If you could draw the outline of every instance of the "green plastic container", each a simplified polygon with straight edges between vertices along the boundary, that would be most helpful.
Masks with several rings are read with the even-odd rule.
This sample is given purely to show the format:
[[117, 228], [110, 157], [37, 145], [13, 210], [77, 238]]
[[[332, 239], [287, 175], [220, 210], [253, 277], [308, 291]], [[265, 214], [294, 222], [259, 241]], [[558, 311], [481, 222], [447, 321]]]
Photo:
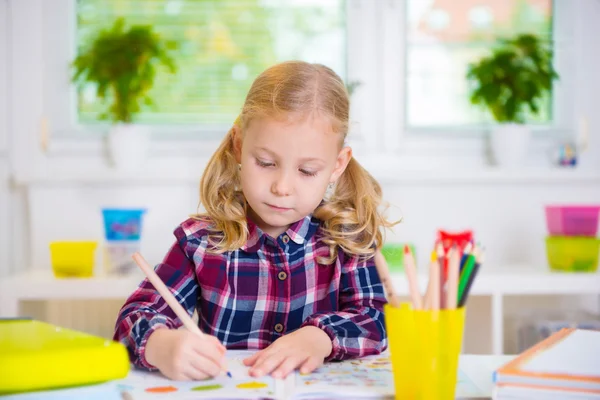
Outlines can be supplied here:
[[592, 272], [597, 271], [600, 246], [600, 239], [591, 237], [575, 236], [550, 236], [546, 238], [547, 258], [551, 269], [556, 271], [567, 272]]
[[[390, 271], [404, 271], [404, 243], [390, 243], [383, 246], [381, 251], [388, 264]], [[409, 246], [416, 261], [416, 254], [414, 245], [409, 244]], [[414, 267], [417, 267], [416, 263]]]

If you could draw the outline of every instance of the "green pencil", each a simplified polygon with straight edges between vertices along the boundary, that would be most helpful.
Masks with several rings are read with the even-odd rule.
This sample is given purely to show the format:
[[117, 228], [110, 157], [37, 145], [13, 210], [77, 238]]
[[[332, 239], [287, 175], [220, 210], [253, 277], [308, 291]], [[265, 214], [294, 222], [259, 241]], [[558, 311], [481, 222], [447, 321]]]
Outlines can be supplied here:
[[460, 276], [458, 295], [457, 304], [463, 296], [463, 294], [467, 286], [470, 277], [473, 271], [474, 266], [476, 257], [472, 254], [469, 254], [466, 261], [462, 272]]

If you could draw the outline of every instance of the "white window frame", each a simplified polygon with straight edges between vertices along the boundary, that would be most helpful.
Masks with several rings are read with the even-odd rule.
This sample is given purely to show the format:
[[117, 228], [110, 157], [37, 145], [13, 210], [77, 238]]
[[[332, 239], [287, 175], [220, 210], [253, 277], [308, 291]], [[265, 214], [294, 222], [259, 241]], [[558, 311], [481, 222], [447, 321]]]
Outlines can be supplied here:
[[[102, 135], [90, 132], [75, 123], [70, 107], [74, 90], [69, 80], [68, 64], [74, 57], [75, 0], [9, 0], [12, 80], [11, 89], [19, 98], [13, 105], [12, 146], [16, 152], [15, 172], [16, 180], [49, 179], [76, 174], [81, 177], [87, 174], [118, 177], [106, 162]], [[404, 84], [405, 76], [404, 44], [405, 32], [404, 22], [405, 0], [347, 0], [348, 62], [348, 81], [362, 82], [352, 97], [350, 144], [359, 160], [373, 172], [395, 170], [484, 167], [486, 163], [484, 155], [486, 136], [482, 130], [465, 129], [450, 134], [444, 130], [431, 130], [427, 132], [405, 130]], [[179, 128], [168, 129], [170, 133], [180, 133], [174, 138], [161, 133], [155, 127], [151, 149], [152, 160], [145, 172], [149, 176], [154, 173], [167, 177], [188, 171], [190, 179], [195, 179], [202, 173], [198, 168], [206, 162], [229, 127], [223, 127], [221, 131]], [[577, 37], [574, 21], [582, 9], [580, 1], [567, 2], [559, 0], [567, 8], [556, 13], [555, 24], [563, 24], [564, 33], [557, 37], [557, 43], [566, 43], [556, 51], [559, 64], [565, 62], [572, 64], [577, 57], [572, 53], [585, 50], [585, 46], [568, 45], [587, 38]], [[554, 100], [563, 99], [561, 105], [554, 110], [565, 110], [556, 117], [557, 124], [545, 131], [574, 132], [577, 87], [564, 84], [564, 78], [556, 84]], [[534, 136], [534, 151], [540, 160], [545, 159], [548, 146], [557, 136], [546, 133]], [[576, 82], [575, 69], [569, 70], [570, 82]], [[198, 134], [204, 134], [204, 139], [197, 139]]]

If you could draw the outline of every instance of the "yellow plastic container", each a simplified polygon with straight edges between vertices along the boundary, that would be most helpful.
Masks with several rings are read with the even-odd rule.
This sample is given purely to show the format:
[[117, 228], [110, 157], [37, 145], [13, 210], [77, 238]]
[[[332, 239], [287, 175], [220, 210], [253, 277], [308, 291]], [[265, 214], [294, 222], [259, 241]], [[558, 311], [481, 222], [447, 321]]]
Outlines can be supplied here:
[[34, 320], [0, 320], [0, 399], [3, 394], [90, 384], [126, 377], [130, 368], [128, 354], [124, 345], [118, 342]]
[[387, 332], [389, 341], [395, 388], [395, 399], [437, 400], [454, 399], [457, 380], [458, 364], [462, 341], [465, 316], [465, 309], [432, 311], [412, 310], [410, 304], [404, 302], [399, 309], [386, 304], [384, 309]]
[[57, 278], [69, 277], [91, 277], [93, 274], [95, 249], [97, 248], [97, 242], [93, 241], [66, 241], [62, 242], [50, 242], [51, 263], [54, 274]]
[[556, 271], [567, 272], [593, 272], [597, 270], [600, 247], [600, 239], [580, 236], [575, 237], [563, 236], [550, 236], [546, 238], [546, 248], [548, 261], [551, 269]]

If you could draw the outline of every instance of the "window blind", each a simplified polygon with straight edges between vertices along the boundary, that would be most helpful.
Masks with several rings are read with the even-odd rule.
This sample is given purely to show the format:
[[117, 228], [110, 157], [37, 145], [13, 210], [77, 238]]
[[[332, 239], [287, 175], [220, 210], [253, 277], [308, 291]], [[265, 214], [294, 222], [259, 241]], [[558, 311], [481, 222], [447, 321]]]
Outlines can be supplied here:
[[[79, 50], [89, 44], [92, 37], [101, 29], [110, 27], [116, 18], [124, 17], [127, 25], [151, 25], [163, 39], [177, 42], [177, 48], [171, 52], [179, 69], [173, 76], [164, 70], [158, 71], [151, 94], [155, 107], [146, 106], [137, 118], [137, 122], [152, 124], [190, 124], [213, 125], [230, 124], [240, 112], [246, 94], [254, 78], [266, 68], [280, 61], [296, 59], [322, 63], [332, 68], [345, 79], [346, 67], [345, 0], [84, 0], [77, 0], [77, 45]], [[95, 87], [90, 85], [79, 91], [77, 99], [78, 120], [83, 123], [93, 123], [105, 107], [95, 96]]]

